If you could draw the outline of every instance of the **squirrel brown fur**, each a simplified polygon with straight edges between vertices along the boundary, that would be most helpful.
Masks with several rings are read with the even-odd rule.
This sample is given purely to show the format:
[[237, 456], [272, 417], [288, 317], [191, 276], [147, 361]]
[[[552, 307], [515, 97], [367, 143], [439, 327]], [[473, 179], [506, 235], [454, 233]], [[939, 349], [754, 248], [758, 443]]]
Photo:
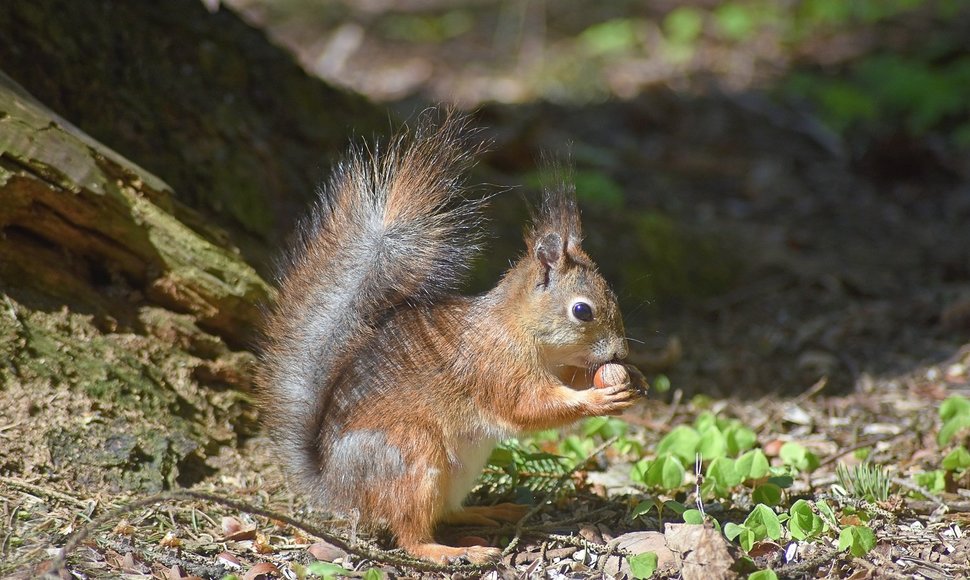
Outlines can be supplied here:
[[425, 123], [374, 154], [357, 149], [337, 169], [310, 216], [299, 227], [300, 238], [282, 270], [277, 304], [267, 316], [258, 377], [266, 426], [297, 486], [325, 508], [336, 513], [357, 513], [361, 523], [384, 526], [392, 532], [398, 545], [414, 556], [434, 561], [466, 559], [477, 564], [497, 559], [501, 551], [490, 546], [450, 547], [434, 542], [433, 531], [438, 522], [482, 524], [516, 520], [525, 513], [522, 505], [461, 508], [496, 443], [519, 432], [563, 426], [583, 417], [620, 413], [635, 402], [644, 383], [638, 371], [627, 365], [635, 380], [606, 388], [591, 388], [591, 373], [602, 364], [623, 359], [628, 349], [615, 296], [581, 246], [581, 225], [575, 195], [569, 186], [548, 189], [525, 239], [527, 250], [492, 291], [474, 297], [455, 294], [479, 248], [483, 199], [467, 197], [461, 178], [481, 147], [470, 145], [464, 120], [447, 119], [439, 125]]

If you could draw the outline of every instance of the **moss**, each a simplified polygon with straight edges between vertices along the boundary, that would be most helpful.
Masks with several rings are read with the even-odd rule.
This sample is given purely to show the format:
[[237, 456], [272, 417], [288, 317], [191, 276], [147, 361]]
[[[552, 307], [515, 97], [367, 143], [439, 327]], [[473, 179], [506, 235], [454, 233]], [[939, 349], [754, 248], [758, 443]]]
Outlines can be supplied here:
[[658, 212], [644, 212], [630, 218], [633, 246], [623, 257], [623, 267], [619, 270], [622, 292], [642, 300], [657, 301], [667, 304], [705, 298], [721, 294], [731, 287], [740, 269], [741, 260], [730, 251], [731, 245], [718, 236], [691, 229]]
[[[7, 362], [0, 367], [0, 392], [6, 391], [7, 404], [0, 412], [0, 422], [15, 426], [16, 442], [0, 453], [0, 460], [31, 463], [29, 458], [38, 455], [37, 442], [45, 448], [34, 468], [47, 470], [42, 457], [49, 456], [53, 473], [83, 486], [155, 490], [192, 482], [205, 473], [204, 458], [221, 445], [234, 442], [238, 435], [225, 427], [238, 423], [251, 426], [250, 409], [245, 397], [232, 391], [212, 392], [191, 373], [205, 362], [182, 349], [193, 345], [170, 344], [168, 335], [103, 334], [92, 324], [92, 317], [61, 309], [53, 312], [31, 311], [6, 295], [0, 301], [5, 307], [0, 318], [0, 359]], [[189, 341], [207, 345], [209, 355], [220, 355], [219, 364], [237, 367], [236, 372], [219, 376], [244, 376], [251, 357], [236, 357], [214, 337]], [[181, 332], [202, 334], [198, 329], [183, 325]], [[166, 316], [162, 309], [153, 309], [157, 322]]]

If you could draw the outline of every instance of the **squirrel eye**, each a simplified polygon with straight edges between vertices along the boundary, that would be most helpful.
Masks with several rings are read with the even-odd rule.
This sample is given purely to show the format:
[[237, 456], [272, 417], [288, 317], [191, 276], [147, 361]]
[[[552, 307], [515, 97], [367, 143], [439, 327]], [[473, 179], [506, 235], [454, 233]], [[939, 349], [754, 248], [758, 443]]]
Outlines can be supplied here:
[[585, 322], [590, 322], [593, 318], [593, 311], [591, 306], [587, 302], [578, 301], [573, 304], [571, 310], [572, 314], [576, 319]]

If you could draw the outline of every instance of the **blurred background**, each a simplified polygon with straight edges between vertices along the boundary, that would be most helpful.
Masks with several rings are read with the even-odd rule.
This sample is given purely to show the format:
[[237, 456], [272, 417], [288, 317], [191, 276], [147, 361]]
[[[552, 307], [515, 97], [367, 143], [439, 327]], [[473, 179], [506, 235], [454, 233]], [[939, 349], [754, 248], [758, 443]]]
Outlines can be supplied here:
[[[476, 112], [496, 143], [486, 161], [498, 183], [536, 185], [535, 162], [539, 151], [571, 148], [577, 185], [585, 204], [589, 245], [624, 297], [631, 336], [643, 341], [635, 357], [689, 392], [724, 394], [799, 391], [825, 375], [836, 388], [866, 387], [927, 362], [946, 359], [959, 349], [970, 331], [970, 156], [970, 3], [958, 0], [835, 0], [656, 2], [381, 0], [343, 2], [232, 0], [227, 4], [294, 54], [309, 73], [386, 105], [406, 119], [431, 103], [450, 103]], [[510, 242], [483, 277], [488, 278], [515, 249], [515, 216], [498, 219], [499, 238]]]

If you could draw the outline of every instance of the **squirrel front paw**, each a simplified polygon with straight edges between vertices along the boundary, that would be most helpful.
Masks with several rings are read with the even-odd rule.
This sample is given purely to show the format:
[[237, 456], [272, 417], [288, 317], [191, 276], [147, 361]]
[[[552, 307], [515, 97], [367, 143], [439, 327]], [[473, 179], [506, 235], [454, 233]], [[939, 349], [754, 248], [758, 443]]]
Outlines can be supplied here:
[[589, 415], [593, 416], [608, 415], [616, 415], [621, 413], [636, 402], [640, 394], [629, 381], [622, 384], [584, 390], [589, 410]]
[[646, 395], [649, 389], [649, 385], [643, 373], [636, 367], [631, 364], [623, 364], [630, 378], [630, 384], [639, 394]]

